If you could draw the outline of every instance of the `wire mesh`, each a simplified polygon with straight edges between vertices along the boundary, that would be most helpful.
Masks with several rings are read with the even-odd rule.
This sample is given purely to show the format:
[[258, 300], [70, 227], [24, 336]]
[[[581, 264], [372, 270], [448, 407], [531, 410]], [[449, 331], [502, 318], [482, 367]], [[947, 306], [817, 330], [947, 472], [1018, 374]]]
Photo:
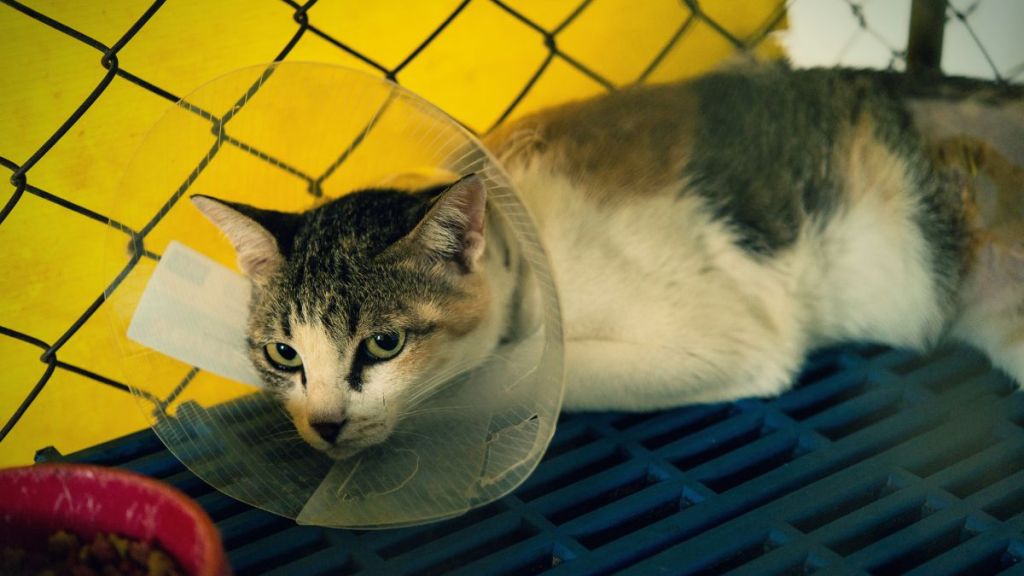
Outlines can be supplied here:
[[[0, 155], [0, 164], [12, 172], [9, 181], [15, 190], [0, 211], [0, 227], [27, 193], [81, 216], [106, 225], [124, 235], [132, 256], [127, 263], [74, 321], [55, 339], [48, 342], [27, 333], [0, 325], [0, 334], [42, 349], [39, 359], [47, 368], [0, 430], [0, 441], [8, 435], [57, 370], [66, 370], [126, 393], [130, 392], [128, 385], [83, 367], [58, 360], [60, 350], [114, 293], [141, 259], [159, 260], [159, 255], [146, 249], [146, 238], [224, 146], [234, 147], [305, 181], [311, 195], [321, 196], [320, 184], [360, 145], [358, 137], [324, 174], [308, 174], [228, 133], [230, 121], [260, 88], [271, 72], [259, 78], [227, 113], [218, 115], [197, 105], [184, 103], [190, 111], [208, 122], [217, 139], [207, 154], [143, 226], [134, 228], [71, 200], [68, 191], [48, 191], [30, 183], [30, 172], [105, 93], [115, 77], [121, 78], [171, 103], [180, 101], [178, 95], [121, 67], [117, 57], [163, 7], [166, 0], [157, 0], [113, 43], [108, 45], [31, 7], [13, 0], [1, 0], [22, 17], [37, 21], [99, 52], [99, 65], [104, 72], [101, 80], [66, 120], [26, 160], [19, 162]], [[387, 66], [337, 38], [311, 20], [310, 12], [317, 0], [300, 3], [283, 0], [292, 10], [290, 16], [295, 24], [294, 33], [273, 58], [274, 62], [285, 61], [304, 34], [312, 34], [369, 66], [388, 79], [401, 84], [403, 72], [418, 57], [463, 13], [472, 0], [463, 0], [420, 42], [397, 65]], [[559, 46], [558, 37], [595, 3], [591, 0], [583, 1], [555, 26], [545, 27], [527, 17], [509, 2], [490, 0], [492, 4], [513, 19], [529, 27], [543, 42], [547, 53], [527, 82], [494, 120], [492, 125], [498, 125], [513, 113], [556, 58], [577, 70], [610, 92], [617, 89], [616, 83], [585, 64]], [[689, 13], [663, 47], [631, 83], [641, 83], [647, 80], [671, 50], [697, 22], [703, 22], [737, 49], [750, 53], [784, 20], [785, 6], [781, 2], [756, 34], [740, 39], [704, 10], [698, 1], [687, 0], [680, 6]], [[149, 397], [154, 410], [162, 413], [198, 374], [198, 368], [192, 368], [170, 396], [163, 398]]]
[[[1024, 420], [1021, 398], [976, 355], [948, 351], [926, 363], [900, 352], [855, 348], [820, 356], [810, 365], [796, 391], [774, 401], [752, 401], [634, 416], [604, 415], [565, 418], [539, 471], [513, 496], [450, 522], [408, 530], [363, 533], [301, 526], [217, 494], [173, 459], [149, 430], [124, 443], [100, 447], [75, 458], [123, 466], [167, 480], [196, 498], [218, 522], [237, 573], [447, 573], [610, 573], [627, 568], [637, 574], [661, 572], [715, 574], [738, 570], [753, 574], [835, 572], [854, 573], [992, 574], [1017, 569], [1024, 554], [1021, 456]], [[28, 196], [122, 236], [131, 256], [55, 338], [0, 324], [0, 336], [38, 348], [41, 373], [0, 430], [0, 441], [12, 431], [56, 373], [67, 372], [128, 397], [128, 386], [98, 369], [59, 359], [63, 348], [101, 308], [140, 262], [159, 260], [159, 252], [147, 248], [147, 237], [215, 156], [230, 146], [304, 182], [310, 195], [322, 195], [321, 184], [361, 143], [357, 137], [324, 174], [309, 174], [230, 134], [231, 120], [267, 78], [258, 79], [239, 103], [220, 115], [195, 104], [188, 108], [218, 136], [208, 153], [140, 225], [117, 221], [77, 200], [72, 189], [50, 189], [33, 181], [33, 170], [80, 124], [87, 111], [108, 99], [114, 79], [121, 79], [171, 105], [180, 97], [158, 79], [126, 69], [117, 58], [170, 3], [156, 0], [112, 42], [101, 41], [45, 12], [11, 0], [0, 0], [18, 21], [39, 23], [98, 53], [97, 83], [37, 148], [17, 160], [0, 149], [0, 165], [10, 171], [10, 196], [0, 210], [0, 227]], [[755, 34], [738, 36], [717, 20], [705, 1], [680, 0], [685, 17], [647, 65], [627, 82], [618, 81], [565, 48], [562, 35], [603, 0], [583, 0], [557, 22], [541, 23], [523, 13], [514, 1], [462, 0], [406, 53], [393, 61], [377, 58], [335, 34], [329, 21], [318, 21], [311, 2], [283, 1], [295, 30], [267, 59], [288, 60], [304, 37], [313, 36], [395, 82], [474, 4], [485, 3], [528, 28], [545, 48], [528, 80], [479, 131], [485, 131], [514, 115], [554, 63], [570, 66], [609, 92], [629, 83], [650, 81], [675, 47], [701, 24], [738, 51], [751, 53], [785, 22], [786, 10], [800, 2], [781, 2]], [[882, 0], [834, 0], [847, 8], [850, 37], [830, 59], [841, 64], [857, 38], [875, 43], [884, 57], [876, 65], [899, 71], [906, 67], [906, 52], [872, 11]], [[1024, 78], [1024, 59], [999, 59], [975, 29], [985, 0], [947, 2], [947, 29], [960, 30], [981, 54], [996, 82], [1017, 82]], [[192, 367], [166, 397], [148, 397], [153, 410], [163, 413], [200, 374]], [[53, 449], [43, 449], [39, 459], [60, 458]]]
[[[0, 325], [0, 335], [39, 348], [43, 372], [0, 429], [0, 441], [9, 434], [56, 373], [69, 372], [123, 393], [130, 392], [127, 385], [91, 368], [59, 359], [60, 351], [118, 289], [122, 282], [143, 259], [158, 260], [159, 254], [145, 247], [148, 236], [217, 154], [226, 147], [235, 148], [304, 181], [311, 195], [320, 196], [320, 183], [360, 144], [358, 137], [325, 174], [309, 174], [229, 134], [231, 120], [262, 85], [266, 75], [254, 82], [247, 93], [224, 115], [188, 103], [189, 110], [208, 123], [217, 140], [208, 153], [153, 214], [140, 226], [128, 225], [75, 201], [71, 190], [48, 190], [32, 182], [33, 169], [71, 132], [91, 108], [106, 97], [115, 78], [122, 79], [171, 104], [181, 99], [172, 91], [120, 65], [118, 57], [165, 7], [165, 0], [156, 0], [114, 41], [107, 44], [39, 10], [14, 0], [0, 0], [12, 11], [10, 18], [41, 24], [99, 53], [97, 68], [101, 78], [67, 118], [60, 122], [45, 141], [22, 161], [0, 155], [0, 165], [10, 171], [11, 194], [0, 210], [0, 227], [29, 195], [75, 215], [103, 225], [123, 237], [131, 252], [127, 263], [108, 280], [100, 293], [89, 295], [88, 306], [56, 337], [48, 340], [26, 331]], [[681, 0], [680, 8], [686, 16], [646, 66], [628, 82], [618, 82], [562, 47], [563, 34], [602, 0], [583, 0], [557, 23], [544, 25], [527, 16], [514, 2], [499, 0], [463, 0], [398, 62], [387, 64], [331, 33], [330, 22], [318, 22], [312, 10], [317, 0], [302, 3], [284, 0], [295, 30], [272, 58], [276, 62], [288, 59], [303, 36], [313, 35], [397, 83], [401, 83], [410, 65], [424, 54], [468, 8], [472, 2], [485, 3], [500, 10], [506, 17], [528, 27], [546, 49], [530, 77], [483, 130], [496, 126], [514, 114], [554, 61], [569, 66], [610, 92], [625, 84], [647, 82], [674, 48], [701, 23], [738, 51], [753, 55], [761, 43], [783, 24], [790, 3], [780, 1], [756, 33], [737, 37], [699, 0]], [[980, 0], [969, 3], [948, 2], [948, 18], [966, 29], [991, 65], [996, 82], [1018, 80], [1024, 72], [1024, 62], [999, 68], [972, 27]], [[874, 28], [865, 9], [866, 1], [844, 0], [850, 9], [850, 17], [860, 31], [884, 45], [891, 55], [887, 66], [901, 70], [905, 62], [905, 53]], [[198, 369], [192, 368], [167, 398], [148, 397], [154, 411], [164, 412], [198, 375]]]

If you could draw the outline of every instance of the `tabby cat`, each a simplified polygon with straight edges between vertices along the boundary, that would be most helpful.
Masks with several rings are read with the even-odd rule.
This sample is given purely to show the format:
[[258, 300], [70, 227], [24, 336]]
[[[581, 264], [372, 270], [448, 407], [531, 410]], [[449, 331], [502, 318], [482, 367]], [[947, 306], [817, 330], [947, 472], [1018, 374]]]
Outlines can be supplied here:
[[[790, 387], [809, 350], [836, 342], [864, 340], [924, 350], [947, 337], [975, 345], [1019, 382], [1024, 381], [1024, 111], [1019, 89], [1007, 95], [953, 80], [917, 85], [896, 75], [842, 70], [791, 70], [782, 64], [731, 68], [685, 83], [629, 89], [541, 112], [492, 132], [484, 142], [501, 163], [532, 215], [550, 258], [562, 305], [567, 369], [567, 410], [643, 410], [778, 394]], [[343, 458], [386, 439], [417, 397], [418, 384], [482, 363], [514, 328], [513, 293], [526, 280], [521, 258], [490, 210], [481, 178], [469, 176], [447, 185], [410, 192], [391, 189], [359, 190], [301, 214], [276, 212], [195, 195], [192, 202], [233, 242], [241, 268], [254, 285], [248, 334], [252, 360], [268, 386], [279, 394], [303, 439], [334, 458]]]

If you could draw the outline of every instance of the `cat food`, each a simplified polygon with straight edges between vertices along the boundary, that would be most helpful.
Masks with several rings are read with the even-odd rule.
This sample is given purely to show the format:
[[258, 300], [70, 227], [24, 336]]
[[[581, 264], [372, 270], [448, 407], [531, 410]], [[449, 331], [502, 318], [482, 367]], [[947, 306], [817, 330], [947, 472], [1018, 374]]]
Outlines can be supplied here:
[[98, 533], [89, 541], [84, 541], [78, 535], [62, 530], [50, 536], [44, 549], [32, 550], [6, 546], [0, 549], [0, 573], [18, 575], [85, 576], [176, 576], [184, 573], [169, 555], [154, 544], [106, 533]]

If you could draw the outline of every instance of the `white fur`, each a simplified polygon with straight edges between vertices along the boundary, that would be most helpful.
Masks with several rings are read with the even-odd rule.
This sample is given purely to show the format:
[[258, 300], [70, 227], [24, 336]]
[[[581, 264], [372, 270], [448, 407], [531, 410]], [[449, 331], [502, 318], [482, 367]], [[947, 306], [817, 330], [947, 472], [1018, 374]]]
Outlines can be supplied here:
[[339, 438], [353, 437], [352, 431], [373, 422], [378, 411], [361, 410], [352, 403], [352, 392], [345, 379], [358, 343], [353, 343], [343, 350], [338, 349], [323, 325], [319, 323], [300, 323], [293, 320], [290, 327], [293, 337], [290, 345], [300, 354], [307, 379], [305, 386], [301, 384], [300, 375], [296, 373], [291, 387], [286, 393], [286, 406], [300, 434], [307, 442], [321, 450], [330, 450], [333, 446], [322, 439], [310, 425], [316, 422], [347, 422]]
[[875, 196], [869, 196], [853, 204], [828, 225], [821, 234], [805, 234], [797, 250], [808, 253], [800, 283], [804, 292], [804, 303], [810, 312], [813, 341], [817, 345], [859, 340], [881, 341], [896, 346], [923, 349], [935, 342], [943, 332], [946, 316], [935, 288], [925, 239], [910, 220], [915, 207], [903, 204], [906, 196], [901, 195], [898, 200], [887, 203]]
[[[484, 318], [470, 334], [447, 343], [441, 354], [430, 355], [428, 366], [416, 372], [403, 368], [404, 356], [415, 355], [416, 340], [407, 340], [406, 349], [392, 361], [375, 363], [364, 367], [362, 389], [354, 391], [347, 382], [348, 370], [361, 342], [357, 339], [351, 340], [340, 350], [335, 337], [320, 322], [302, 323], [293, 320], [299, 316], [292, 311], [292, 339], [289, 343], [301, 356], [307, 377], [306, 386], [302, 386], [299, 375], [295, 375], [291, 388], [285, 394], [285, 404], [301, 436], [311, 445], [335, 458], [346, 458], [389, 437], [400, 419], [458, 373], [480, 365], [491, 355], [506, 330], [505, 312], [515, 286], [513, 274], [503, 266], [501, 256], [486, 253], [488, 247], [481, 238], [476, 249], [486, 252], [481, 273], [488, 280], [490, 296]], [[347, 421], [334, 445], [324, 441], [311, 426], [314, 421], [338, 422]]]
[[534, 216], [552, 263], [561, 299], [566, 341], [567, 385], [565, 408], [640, 410], [776, 394], [789, 387], [809, 347], [838, 340], [869, 338], [899, 345], [922, 346], [938, 337], [944, 320], [930, 278], [924, 240], [911, 221], [914, 206], [894, 206], [878, 191], [866, 189], [864, 197], [834, 218], [824, 229], [808, 225], [792, 248], [760, 261], [738, 247], [729, 228], [713, 220], [700, 197], [669, 191], [634, 195], [615, 205], [594, 203], [582, 188], [537, 161], [511, 167], [510, 174]]

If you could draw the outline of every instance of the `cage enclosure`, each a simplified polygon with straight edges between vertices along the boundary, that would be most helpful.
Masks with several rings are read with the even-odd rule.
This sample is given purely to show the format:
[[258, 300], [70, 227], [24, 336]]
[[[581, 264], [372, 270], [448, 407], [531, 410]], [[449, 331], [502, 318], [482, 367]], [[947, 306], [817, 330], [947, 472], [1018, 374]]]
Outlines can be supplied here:
[[[253, 189], [217, 171], [237, 163], [264, 187], [282, 191], [275, 206], [298, 209], [378, 178], [371, 165], [345, 161], [321, 178], [367, 124], [347, 125], [349, 139], [318, 160], [286, 158], [293, 150], [250, 142], [243, 130], [248, 105], [231, 110], [268, 69], [261, 63], [317, 61], [352, 67], [408, 88], [477, 134], [542, 107], [643, 82], [667, 82], [701, 73], [738, 54], [770, 59], [786, 53], [799, 65], [867, 66], [902, 71], [982, 75], [998, 87], [1021, 81], [1020, 5], [999, 0], [903, 1], [813, 0], [746, 2], [675, 0], [635, 3], [612, 0], [545, 2], [482, 0], [354, 6], [340, 2], [114, 2], [103, 7], [0, 0], [0, 37], [6, 56], [0, 63], [0, 162], [11, 174], [0, 216], [1, 274], [0, 353], [8, 364], [0, 463], [70, 460], [121, 466], [167, 480], [196, 498], [216, 520], [237, 573], [577, 574], [1016, 573], [1024, 549], [1024, 394], [971, 350], [946, 346], [929, 357], [865, 344], [826, 350], [809, 361], [794, 390], [778, 398], [637, 414], [564, 415], [537, 468], [515, 492], [456, 518], [431, 524], [385, 531], [341, 530], [294, 523], [307, 496], [274, 495], [292, 507], [271, 513], [227, 497], [187, 469], [146, 426], [159, 413], [158, 432], [200, 471], [213, 453], [193, 453], [189, 440], [211, 432], [209, 414], [220, 407], [223, 421], [259, 411], [246, 385], [232, 384], [206, 368], [158, 355], [140, 356], [126, 334], [136, 302], [178, 230], [203, 235], [203, 251], [222, 265], [233, 261], [229, 248], [190, 208], [167, 200], [206, 180], [226, 183], [237, 197], [259, 204]], [[155, 162], [129, 182], [173, 187], [130, 191], [117, 184], [148, 131], [169, 108], [203, 84], [236, 69], [234, 92], [176, 109], [205, 141], [188, 162]], [[249, 503], [260, 503], [265, 488], [244, 484], [225, 489]], [[137, 409], [125, 363], [147, 377]], [[247, 475], [237, 469], [205, 472], [216, 483]], [[400, 169], [418, 171], [438, 160], [416, 157]], [[315, 108], [325, 103], [305, 94], [290, 94]], [[264, 87], [287, 91], [271, 74]], [[373, 111], [388, 98], [377, 92]]]

